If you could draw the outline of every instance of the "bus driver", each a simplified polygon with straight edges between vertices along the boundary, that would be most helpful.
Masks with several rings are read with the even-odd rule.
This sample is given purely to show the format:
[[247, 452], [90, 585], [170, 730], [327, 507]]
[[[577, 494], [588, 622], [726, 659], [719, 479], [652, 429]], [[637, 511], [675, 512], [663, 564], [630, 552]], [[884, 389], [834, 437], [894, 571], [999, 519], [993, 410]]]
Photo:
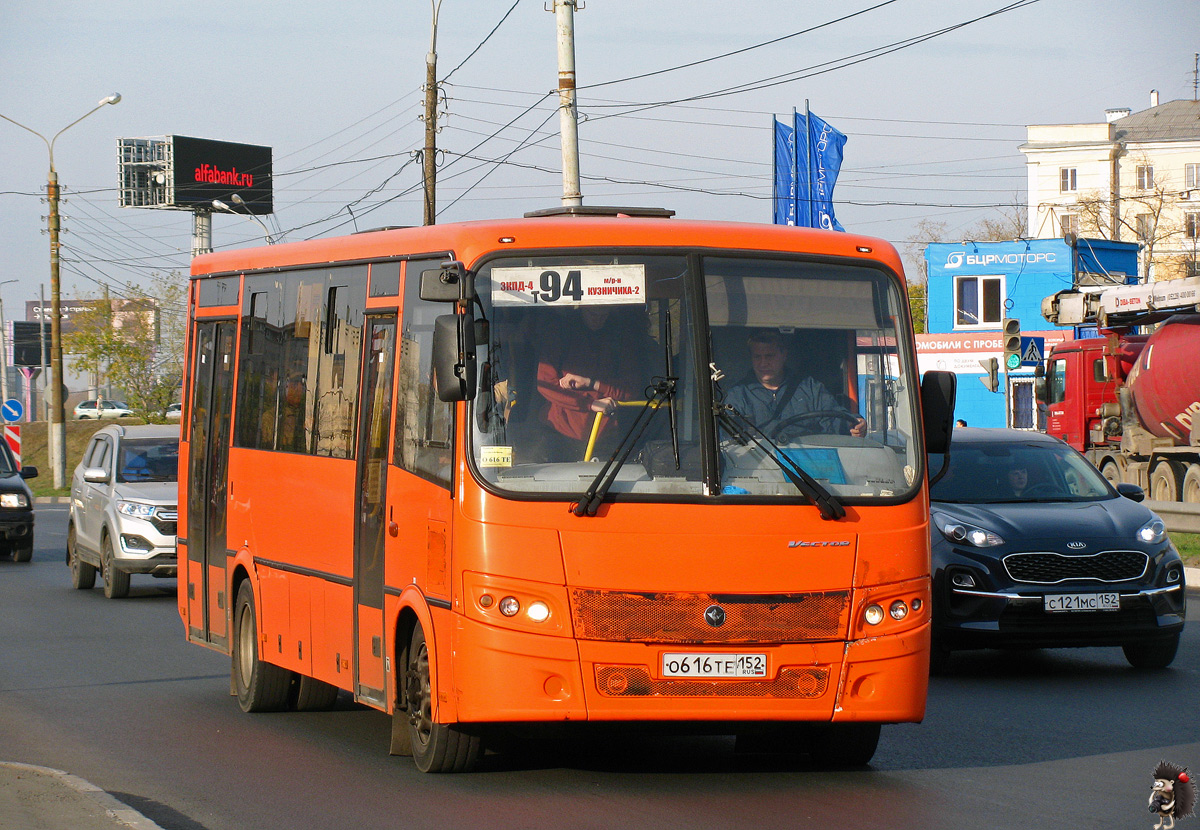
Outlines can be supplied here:
[[841, 433], [849, 423], [849, 435], [862, 438], [866, 432], [866, 421], [845, 410], [822, 383], [811, 377], [788, 371], [787, 365], [788, 349], [781, 334], [774, 330], [757, 330], [748, 339], [753, 377], [727, 391], [724, 402], [753, 423], [759, 430], [768, 435], [788, 421], [803, 422], [802, 416], [808, 413], [825, 412], [842, 413], [841, 417], [813, 417], [810, 423], [822, 433]]

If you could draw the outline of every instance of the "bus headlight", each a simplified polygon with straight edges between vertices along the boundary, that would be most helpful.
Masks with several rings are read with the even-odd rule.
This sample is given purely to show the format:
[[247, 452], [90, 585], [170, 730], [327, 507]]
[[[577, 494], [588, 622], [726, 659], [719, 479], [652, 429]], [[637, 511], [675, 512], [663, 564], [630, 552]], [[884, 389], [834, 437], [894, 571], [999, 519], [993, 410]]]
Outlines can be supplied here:
[[531, 620], [538, 623], [543, 622], [550, 617], [550, 610], [547, 604], [541, 601], [534, 601], [528, 608], [526, 612], [527, 617]]
[[499, 601], [498, 608], [499, 612], [507, 617], [514, 617], [520, 610], [520, 602], [514, 596], [506, 596]]
[[877, 625], [883, 621], [884, 617], [884, 612], [882, 607], [877, 604], [872, 604], [865, 610], [864, 617], [867, 623], [871, 625]]

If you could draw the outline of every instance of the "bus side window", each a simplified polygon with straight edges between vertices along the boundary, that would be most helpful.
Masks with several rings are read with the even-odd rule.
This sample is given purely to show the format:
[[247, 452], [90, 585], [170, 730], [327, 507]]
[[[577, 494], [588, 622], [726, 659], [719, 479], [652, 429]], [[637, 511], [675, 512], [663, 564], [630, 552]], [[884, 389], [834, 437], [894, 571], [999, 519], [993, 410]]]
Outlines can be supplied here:
[[408, 261], [405, 265], [402, 323], [399, 340], [400, 360], [398, 372], [395, 423], [395, 463], [400, 467], [444, 487], [450, 487], [453, 456], [453, 404], [443, 402], [438, 399], [432, 371], [432, 337], [435, 317], [448, 312], [446, 304], [426, 302], [419, 299], [419, 276], [422, 270], [437, 268], [446, 257]]

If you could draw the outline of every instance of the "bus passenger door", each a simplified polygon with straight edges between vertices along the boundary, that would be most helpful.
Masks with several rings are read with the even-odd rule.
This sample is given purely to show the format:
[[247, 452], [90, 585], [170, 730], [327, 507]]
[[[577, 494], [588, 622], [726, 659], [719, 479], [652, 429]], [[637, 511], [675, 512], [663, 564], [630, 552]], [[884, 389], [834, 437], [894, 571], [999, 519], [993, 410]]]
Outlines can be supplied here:
[[389, 317], [367, 318], [362, 392], [360, 396], [357, 452], [356, 521], [354, 551], [355, 697], [382, 705], [386, 703], [383, 600], [384, 596], [384, 541], [388, 522], [386, 488], [396, 341], [396, 319]]
[[228, 465], [233, 389], [233, 360], [235, 323], [231, 321], [197, 322], [193, 374], [193, 397], [189, 438], [190, 448], [186, 579], [189, 615], [189, 637], [193, 640], [228, 646], [228, 635], [226, 621], [226, 565], [227, 553], [226, 532]]

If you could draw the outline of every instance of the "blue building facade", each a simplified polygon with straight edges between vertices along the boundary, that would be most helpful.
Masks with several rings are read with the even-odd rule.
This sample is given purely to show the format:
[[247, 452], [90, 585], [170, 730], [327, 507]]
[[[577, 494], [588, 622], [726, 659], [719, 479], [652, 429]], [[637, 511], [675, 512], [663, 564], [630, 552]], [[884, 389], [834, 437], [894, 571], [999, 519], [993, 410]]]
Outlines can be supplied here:
[[[1034, 397], [1034, 368], [1026, 365], [1005, 373], [1003, 365], [1002, 322], [1007, 318], [1020, 319], [1022, 335], [1041, 339], [1046, 352], [1055, 343], [1076, 336], [1072, 328], [1051, 326], [1041, 315], [1042, 299], [1063, 290], [1090, 285], [1101, 287], [1136, 281], [1138, 244], [1088, 239], [1035, 239], [1006, 242], [935, 243], [926, 247], [927, 283], [927, 333], [917, 337], [920, 369], [947, 369], [959, 375], [956, 416], [972, 426], [1037, 428], [1037, 409]], [[994, 357], [1001, 361], [997, 393], [986, 387], [987, 371], [980, 362]]]

